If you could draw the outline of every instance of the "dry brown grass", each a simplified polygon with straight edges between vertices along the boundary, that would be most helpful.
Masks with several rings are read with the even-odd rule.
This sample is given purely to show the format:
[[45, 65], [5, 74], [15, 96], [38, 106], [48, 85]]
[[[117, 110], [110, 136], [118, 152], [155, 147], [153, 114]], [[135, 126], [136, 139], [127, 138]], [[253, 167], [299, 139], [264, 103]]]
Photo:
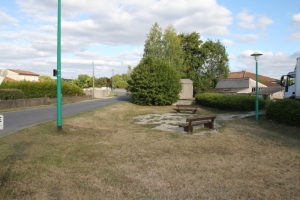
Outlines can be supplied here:
[[[299, 199], [300, 195], [299, 185], [300, 181], [300, 129], [275, 124], [262, 118], [258, 123], [251, 118], [223, 122], [218, 134], [209, 134], [202, 136], [171, 132], [158, 131], [146, 125], [133, 124], [132, 117], [143, 114], [172, 112], [172, 107], [145, 107], [134, 105], [128, 102], [123, 102], [64, 119], [62, 132], [56, 132], [56, 122], [49, 122], [25, 129], [16, 133], [0, 139], [0, 199], [174, 199]], [[219, 114], [216, 110], [201, 109], [200, 112], [207, 114]]]

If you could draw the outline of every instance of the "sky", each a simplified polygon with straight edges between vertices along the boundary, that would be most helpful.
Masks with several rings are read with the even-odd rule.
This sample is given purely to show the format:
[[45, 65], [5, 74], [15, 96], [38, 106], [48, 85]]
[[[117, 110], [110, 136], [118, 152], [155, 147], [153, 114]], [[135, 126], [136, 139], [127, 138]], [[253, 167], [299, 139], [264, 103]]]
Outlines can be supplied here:
[[[256, 64], [254, 58], [250, 55], [254, 52], [259, 52], [263, 54], [258, 61], [258, 74], [277, 79], [295, 69], [296, 58], [300, 56], [300, 0], [277, 1], [271, 0], [260, 1], [256, 0], [246, 1], [220, 0], [95, 0], [61, 0], [62, 19], [61, 26], [61, 42], [62, 46], [61, 53], [61, 72], [62, 78], [75, 79], [81, 74], [93, 75], [97, 78], [102, 77], [109, 77], [113, 74], [119, 74], [126, 73], [129, 65], [135, 67], [142, 58], [145, 41], [152, 26], [156, 21], [163, 30], [170, 24], [176, 29], [178, 34], [196, 32], [200, 34], [200, 39], [204, 41], [209, 40], [220, 40], [226, 48], [229, 59], [229, 68], [231, 72], [235, 72], [245, 70], [252, 73], [256, 73]], [[0, 69], [16, 69], [25, 70], [52, 77], [53, 71], [57, 66], [57, 10], [58, 0], [0, 0]]]

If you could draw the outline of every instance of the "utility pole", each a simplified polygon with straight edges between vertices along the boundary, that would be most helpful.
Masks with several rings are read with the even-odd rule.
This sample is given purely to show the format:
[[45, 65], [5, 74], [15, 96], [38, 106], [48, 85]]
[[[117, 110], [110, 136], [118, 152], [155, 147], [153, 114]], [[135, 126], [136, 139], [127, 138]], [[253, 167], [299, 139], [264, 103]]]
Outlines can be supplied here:
[[60, 131], [62, 130], [62, 101], [61, 82], [61, 0], [58, 0], [58, 14], [57, 33], [57, 96], [57, 130]]
[[114, 69], [112, 69], [112, 76], [111, 81], [112, 89], [111, 89], [113, 92], [113, 79], [114, 73]]
[[92, 62], [93, 76], [93, 96], [91, 97], [95, 98], [95, 91], [94, 78], [94, 62]]

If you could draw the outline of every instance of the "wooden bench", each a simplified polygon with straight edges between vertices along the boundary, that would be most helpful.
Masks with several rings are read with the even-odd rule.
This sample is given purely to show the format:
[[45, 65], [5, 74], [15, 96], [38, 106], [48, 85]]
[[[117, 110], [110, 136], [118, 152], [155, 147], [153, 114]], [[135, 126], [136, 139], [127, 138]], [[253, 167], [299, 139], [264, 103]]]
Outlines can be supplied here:
[[193, 114], [195, 114], [198, 108], [198, 106], [196, 105], [182, 105], [178, 104], [177, 103], [176, 108], [173, 109], [177, 111], [177, 113], [180, 113], [181, 109], [183, 111], [192, 111]]
[[193, 132], [193, 126], [203, 125], [201, 124], [203, 124], [205, 128], [215, 129], [214, 128], [214, 121], [216, 117], [217, 116], [202, 116], [204, 117], [199, 117], [187, 118], [186, 121], [188, 123], [185, 123], [179, 124], [179, 127], [183, 127], [185, 132]]

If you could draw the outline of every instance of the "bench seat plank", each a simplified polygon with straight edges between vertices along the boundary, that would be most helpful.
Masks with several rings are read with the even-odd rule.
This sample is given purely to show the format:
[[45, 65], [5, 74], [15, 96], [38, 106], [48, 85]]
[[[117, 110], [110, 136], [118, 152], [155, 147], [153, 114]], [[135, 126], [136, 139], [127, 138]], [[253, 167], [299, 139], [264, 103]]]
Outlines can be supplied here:
[[181, 109], [183, 111], [192, 111], [193, 114], [195, 114], [197, 110], [198, 106], [196, 105], [182, 105], [178, 104], [177, 103], [176, 108], [173, 109], [177, 111], [177, 113], [180, 113]]
[[214, 121], [216, 117], [217, 116], [206, 116], [204, 117], [199, 117], [187, 118], [186, 121], [188, 123], [183, 123], [179, 124], [179, 127], [183, 127], [185, 132], [193, 132], [193, 126], [203, 125], [201, 124], [203, 124], [205, 128], [215, 129], [214, 128]]

